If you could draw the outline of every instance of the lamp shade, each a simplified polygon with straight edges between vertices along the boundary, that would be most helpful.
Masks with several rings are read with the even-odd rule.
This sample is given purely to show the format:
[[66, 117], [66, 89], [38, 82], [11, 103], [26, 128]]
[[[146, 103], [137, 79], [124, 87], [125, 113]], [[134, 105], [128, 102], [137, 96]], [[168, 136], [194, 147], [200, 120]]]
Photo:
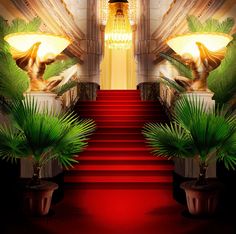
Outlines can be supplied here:
[[178, 54], [182, 56], [186, 54], [189, 54], [196, 58], [200, 56], [200, 53], [198, 47], [196, 43], [199, 42], [203, 44], [207, 49], [213, 52], [219, 51], [220, 50], [226, 47], [229, 42], [233, 39], [230, 35], [222, 33], [187, 33], [189, 34], [184, 34], [175, 36], [168, 39], [167, 39], [166, 43]]
[[59, 54], [71, 43], [70, 39], [69, 39], [65, 37], [51, 34], [43, 33], [32, 33], [28, 32], [26, 33], [14, 33], [7, 35], [4, 39], [9, 43], [11, 47], [17, 51], [22, 52], [28, 51], [34, 44], [39, 42], [40, 43], [39, 48], [37, 54], [41, 61], [46, 61], [48, 57], [53, 58], [57, 56]]

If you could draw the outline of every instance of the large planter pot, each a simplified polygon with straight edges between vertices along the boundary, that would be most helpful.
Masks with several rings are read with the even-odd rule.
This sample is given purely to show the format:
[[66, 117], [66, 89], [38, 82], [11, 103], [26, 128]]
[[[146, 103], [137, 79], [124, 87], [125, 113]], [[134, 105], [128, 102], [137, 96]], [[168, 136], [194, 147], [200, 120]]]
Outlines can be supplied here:
[[218, 182], [212, 181], [211, 181], [206, 185], [196, 185], [196, 181], [189, 181], [181, 184], [181, 188], [185, 190], [188, 209], [190, 214], [195, 215], [201, 216], [202, 215], [212, 215], [216, 213], [219, 206], [219, 199], [220, 193], [222, 189], [222, 184]]
[[42, 181], [40, 185], [36, 185], [32, 186], [30, 185], [26, 186], [23, 193], [23, 197], [24, 201], [23, 204], [23, 208], [24, 212], [28, 215], [32, 215], [41, 216], [48, 214], [51, 204], [52, 197], [53, 193], [58, 187], [59, 186], [55, 183], [46, 181]]

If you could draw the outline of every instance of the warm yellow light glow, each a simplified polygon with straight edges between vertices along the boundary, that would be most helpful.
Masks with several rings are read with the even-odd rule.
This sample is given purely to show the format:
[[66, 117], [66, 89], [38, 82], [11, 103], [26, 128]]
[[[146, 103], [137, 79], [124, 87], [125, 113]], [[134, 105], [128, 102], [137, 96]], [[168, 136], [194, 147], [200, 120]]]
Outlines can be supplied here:
[[196, 42], [200, 42], [201, 43], [209, 50], [213, 52], [219, 51], [220, 50], [226, 47], [229, 42], [233, 39], [230, 35], [222, 33], [188, 33], [190, 34], [186, 34], [180, 35], [167, 39], [167, 44], [178, 54], [182, 56], [189, 54], [195, 58], [200, 56], [198, 47], [197, 46]]
[[[100, 0], [100, 21], [102, 25], [106, 25], [109, 15], [109, 5], [108, 0]], [[135, 25], [136, 23], [137, 5], [137, 0], [129, 0], [128, 3], [128, 17], [131, 24], [131, 25]]]
[[109, 4], [110, 10], [109, 17], [107, 23], [105, 31], [105, 41], [109, 48], [120, 49], [128, 49], [131, 47], [132, 43], [132, 31], [130, 23], [128, 17], [128, 7], [127, 3], [111, 3]]
[[40, 61], [45, 61], [49, 58], [51, 59], [55, 57], [63, 51], [71, 42], [68, 38], [51, 34], [43, 33], [30, 33], [26, 32], [28, 33], [15, 33], [7, 35], [4, 39], [9, 43], [11, 47], [17, 51], [21, 52], [25, 52], [29, 50], [35, 43], [39, 42], [41, 43], [38, 50], [37, 55], [39, 57]]

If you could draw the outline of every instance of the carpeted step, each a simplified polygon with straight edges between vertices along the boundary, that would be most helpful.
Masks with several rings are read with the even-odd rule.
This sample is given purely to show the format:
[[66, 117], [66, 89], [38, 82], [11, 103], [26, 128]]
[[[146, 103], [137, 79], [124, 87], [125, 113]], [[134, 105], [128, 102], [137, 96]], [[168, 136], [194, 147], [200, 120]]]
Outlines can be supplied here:
[[65, 172], [65, 182], [68, 184], [123, 184], [170, 184], [172, 181], [173, 162], [164, 157], [156, 157], [151, 154], [142, 134], [143, 125], [147, 122], [167, 122], [168, 120], [160, 103], [152, 101], [140, 101], [140, 92], [137, 90], [111, 90], [102, 90], [97, 92], [97, 101], [80, 102], [75, 105], [75, 110], [81, 118], [90, 118], [95, 120], [97, 126], [96, 131], [88, 142], [88, 146], [85, 151], [81, 153], [76, 159], [80, 162], [73, 169]]
[[122, 176], [120, 175], [116, 176], [98, 175], [92, 176], [84, 175], [67, 175], [64, 180], [65, 183], [95, 183], [140, 183], [161, 183], [159, 184], [166, 183], [172, 183], [172, 175], [162, 175], [156, 176], [158, 175], [153, 176], [153, 175], [148, 176], [138, 175], [131, 175], [127, 176], [127, 175]]
[[121, 100], [115, 100], [109, 99], [111, 100], [105, 100], [87, 101], [82, 101], [76, 104], [76, 108], [78, 106], [96, 106], [101, 105], [101, 106], [105, 105], [109, 106], [114, 105], [112, 106], [121, 105], [126, 105], [131, 106], [129, 105], [138, 106], [149, 106], [153, 107], [157, 106], [159, 107], [162, 105], [159, 102], [151, 101], [132, 100], [127, 99]]
[[173, 166], [169, 164], [161, 164], [163, 165], [157, 164], [144, 165], [140, 164], [141, 165], [133, 164], [110, 164], [100, 165], [102, 164], [94, 165], [89, 165], [77, 164], [69, 171], [71, 172], [78, 173], [78, 170], [80, 173], [87, 172], [99, 172], [101, 173], [105, 171], [114, 172], [135, 172], [144, 171], [142, 172], [150, 171], [153, 173], [161, 171], [168, 172], [169, 174], [169, 171], [173, 170]]
[[118, 128], [116, 127], [125, 128], [123, 127], [132, 128], [137, 128], [141, 131], [145, 123], [150, 122], [156, 122], [163, 123], [168, 121], [168, 119], [160, 118], [155, 118], [155, 120], [138, 120], [134, 121], [130, 120], [118, 120], [120, 121], [114, 120], [102, 120], [96, 121], [97, 127], [98, 128], [108, 127], [113, 128], [111, 127]]
[[131, 139], [136, 140], [143, 140], [143, 136], [139, 133], [141, 132], [131, 133], [128, 131], [124, 135], [124, 132], [122, 132], [118, 133], [115, 130], [112, 134], [111, 132], [103, 133], [96, 131], [96, 132], [92, 137], [93, 140], [97, 140], [102, 139], [106, 141], [107, 140], [127, 140]]
[[[139, 140], [135, 139], [121, 140], [106, 140], [102, 139], [96, 140], [93, 139], [89, 141], [89, 147], [91, 148], [95, 147], [96, 148], [107, 148], [105, 147], [114, 148], [120, 149], [124, 148], [127, 149], [125, 148], [144, 147], [146, 146], [145, 140], [143, 139]], [[113, 149], [115, 150], [117, 149]]]
[[106, 90], [108, 91], [104, 90], [101, 90], [97, 91], [97, 96], [112, 96], [110, 97], [119, 96], [135, 96], [140, 97], [140, 92], [137, 90], [132, 90], [134, 91], [130, 90], [125, 92], [124, 91], [114, 90], [110, 91]]
[[113, 106], [113, 109], [104, 109], [100, 108], [88, 109], [78, 109], [78, 114], [82, 116], [99, 116], [107, 115], [109, 114], [111, 116], [128, 115], [137, 116], [166, 116], [157, 109], [154, 110], [150, 109], [145, 109], [141, 108], [137, 109], [128, 108], [130, 109], [118, 108], [116, 106], [115, 110]]
[[114, 92], [108, 92], [102, 91], [104, 92], [98, 91], [97, 94], [97, 100], [100, 96], [100, 98], [108, 97], [113, 98], [119, 97], [118, 98], [122, 97], [121, 98], [125, 97], [130, 98], [134, 97], [138, 99], [140, 99], [140, 93], [138, 92], [118, 92], [120, 91]]
[[[166, 160], [166, 158], [162, 158], [158, 157], [159, 158], [144, 156], [140, 156], [136, 157], [132, 156], [119, 156], [119, 157], [111, 155], [107, 156], [99, 155], [95, 156], [81, 156], [77, 157], [78, 163], [79, 161], [79, 165], [173, 165], [173, 162], [170, 160]], [[76, 163], [75, 168], [77, 165]]]
[[117, 121], [134, 122], [148, 122], [157, 120], [161, 120], [165, 118], [165, 115], [162, 114], [153, 116], [149, 115], [109, 115], [111, 114], [105, 115], [95, 115], [91, 116], [90, 114], [83, 114], [85, 115], [80, 115], [80, 117], [87, 118], [91, 118], [95, 120], [96, 121], [112, 121], [116, 120]]
[[111, 100], [116, 101], [114, 100], [119, 101], [124, 101], [122, 100], [126, 101], [124, 100], [135, 101], [135, 100], [139, 101], [140, 97], [138, 96], [97, 96], [97, 100], [100, 101]]
[[[140, 169], [135, 170], [135, 169], [132, 170], [127, 168], [127, 169], [116, 170], [114, 169], [108, 170], [107, 171], [105, 166], [98, 165], [101, 169], [102, 170], [93, 169], [91, 165], [91, 167], [87, 167], [87, 170], [82, 170], [79, 168], [76, 170], [71, 170], [69, 173], [68, 177], [72, 176], [73, 178], [83, 176], [89, 176], [87, 177], [93, 176], [97, 176], [102, 177], [100, 176], [115, 177], [133, 176], [142, 177], [146, 177], [144, 176], [150, 177], [167, 176], [167, 177], [171, 176], [172, 169], [164, 168], [161, 171], [160, 169], [156, 170], [152, 170], [147, 168], [147, 170], [143, 169], [145, 168], [145, 164], [142, 168], [142, 170]], [[108, 179], [107, 177], [108, 181], [105, 182], [109, 182], [109, 177]], [[115, 165], [112, 166], [115, 167]]]
[[76, 107], [76, 112], [79, 113], [91, 113], [91, 115], [96, 114], [105, 114], [109, 113], [116, 114], [126, 113], [127, 114], [134, 113], [137, 115], [144, 113], [142, 114], [148, 114], [152, 115], [155, 114], [159, 114], [162, 112], [160, 108], [158, 107], [153, 108], [144, 106], [146, 107], [139, 106], [135, 107], [125, 106], [107, 106], [101, 105], [103, 106], [80, 106]]
[[146, 147], [138, 145], [138, 146], [131, 148], [132, 147], [126, 148], [119, 148], [109, 147], [109, 145], [105, 147], [88, 147], [85, 151], [80, 153], [79, 156], [79, 158], [90, 156], [97, 156], [112, 157], [110, 156], [117, 157], [125, 157], [129, 158], [145, 157], [152, 158], [156, 160], [161, 160], [162, 158], [160, 157], [156, 157], [150, 154], [150, 149]]
[[97, 134], [108, 134], [112, 133], [117, 134], [121, 134], [125, 136], [128, 134], [139, 134], [142, 138], [143, 136], [141, 134], [142, 129], [134, 127], [130, 127], [122, 126], [121, 125], [117, 127], [113, 126], [105, 126], [101, 127], [97, 126], [95, 134], [92, 137], [93, 139], [96, 133]]

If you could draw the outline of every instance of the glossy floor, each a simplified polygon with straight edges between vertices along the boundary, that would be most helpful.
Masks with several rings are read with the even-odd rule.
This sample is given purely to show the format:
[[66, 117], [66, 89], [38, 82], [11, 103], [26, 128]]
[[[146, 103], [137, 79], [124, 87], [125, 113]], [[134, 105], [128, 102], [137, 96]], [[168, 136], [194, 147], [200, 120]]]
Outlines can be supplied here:
[[197, 233], [208, 234], [214, 233], [236, 234], [236, 228], [234, 225], [236, 219], [232, 217], [220, 215], [214, 218], [203, 219], [190, 217], [185, 215], [185, 207], [179, 204], [172, 199], [172, 188], [166, 187], [157, 189], [153, 188], [120, 188], [85, 188], [81, 189], [75, 188], [66, 188], [63, 200], [57, 204], [53, 206], [52, 210], [48, 216], [31, 218], [9, 214], [9, 217], [4, 216], [1, 220], [2, 223], [0, 233], [7, 234], [102, 234], [186, 234], [193, 234]]

